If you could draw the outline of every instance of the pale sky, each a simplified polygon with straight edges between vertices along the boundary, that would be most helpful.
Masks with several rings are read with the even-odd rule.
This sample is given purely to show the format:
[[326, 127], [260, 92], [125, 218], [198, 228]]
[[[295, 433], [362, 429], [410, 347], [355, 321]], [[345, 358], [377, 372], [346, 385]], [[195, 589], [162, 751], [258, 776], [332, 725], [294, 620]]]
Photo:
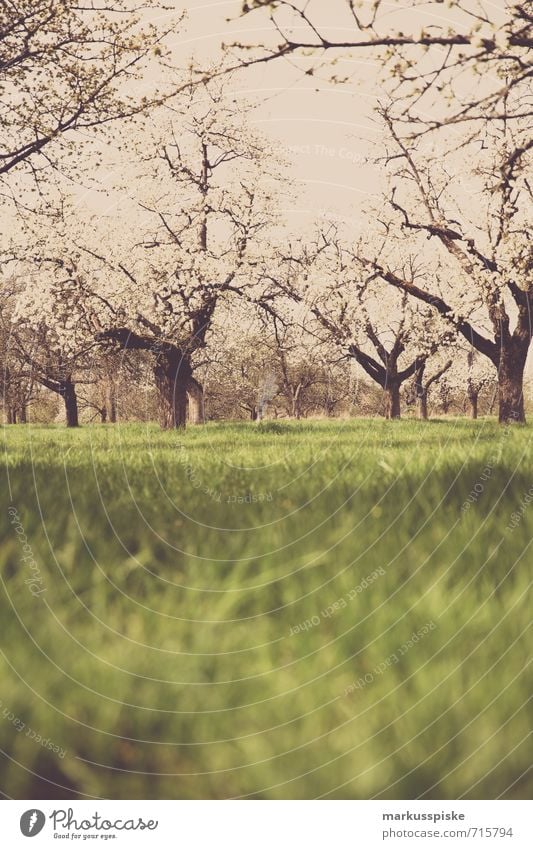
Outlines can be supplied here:
[[[336, 55], [340, 62], [333, 70], [340, 76], [351, 76], [350, 83], [333, 85], [327, 78], [331, 72], [329, 61], [335, 57], [334, 53], [327, 54], [328, 68], [320, 75], [309, 77], [298, 66], [298, 60], [290, 58], [247, 69], [234, 78], [235, 93], [260, 104], [249, 118], [263, 133], [272, 138], [273, 145], [288, 149], [293, 166], [292, 171], [302, 190], [294, 215], [306, 219], [315, 219], [321, 210], [330, 210], [342, 219], [357, 222], [372, 201], [379, 198], [383, 185], [383, 170], [364, 161], [380, 152], [381, 128], [376, 122], [373, 110], [384, 93], [379, 81], [380, 65], [372, 59], [370, 53], [361, 51], [350, 58], [344, 50]], [[277, 44], [280, 40], [263, 11], [241, 17], [242, 0], [219, 0], [215, 2], [191, 0], [175, 6], [186, 11], [187, 19], [176, 41], [175, 54], [177, 65], [193, 53], [203, 63], [220, 55], [220, 45], [237, 42]], [[380, 13], [381, 29], [385, 31], [416, 31], [422, 25], [454, 23], [460, 30], [464, 16], [443, 4], [430, 10], [422, 5], [412, 8], [412, 0], [384, 3]], [[353, 23], [345, 0], [310, 0], [308, 5], [312, 19], [335, 39], [349, 38], [353, 33]], [[495, 21], [502, 14], [501, 2], [485, 2], [485, 6]]]
[[[379, 173], [362, 162], [364, 157], [373, 147], [362, 140], [376, 138], [376, 127], [372, 120], [372, 109], [375, 104], [375, 85], [377, 65], [368, 59], [359, 59], [351, 68], [358, 66], [359, 85], [333, 85], [305, 75], [288, 59], [248, 69], [234, 79], [236, 93], [261, 104], [251, 114], [251, 122], [263, 133], [272, 138], [273, 145], [285, 149], [294, 165], [293, 172], [303, 191], [296, 209], [305, 218], [316, 218], [317, 212], [323, 209], [333, 210], [342, 217], [357, 217], [369, 194], [375, 195]], [[180, 4], [187, 9], [188, 19], [176, 49], [176, 56], [194, 53], [200, 60], [216, 56], [223, 41], [228, 44], [241, 40], [260, 41], [271, 37], [272, 29], [263, 15], [252, 15], [243, 19], [237, 17], [242, 4], [241, 0], [224, 0], [220, 2], [197, 1]], [[261, 22], [266, 23], [266, 29], [257, 29]]]

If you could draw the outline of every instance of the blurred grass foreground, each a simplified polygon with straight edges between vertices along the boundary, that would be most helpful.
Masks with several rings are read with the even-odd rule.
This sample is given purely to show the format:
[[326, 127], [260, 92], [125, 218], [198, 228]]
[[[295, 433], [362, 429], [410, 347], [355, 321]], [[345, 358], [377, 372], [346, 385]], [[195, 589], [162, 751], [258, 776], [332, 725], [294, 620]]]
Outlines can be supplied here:
[[532, 560], [533, 500], [530, 427], [500, 429], [491, 421], [394, 422], [362, 421], [213, 425], [172, 433], [140, 425], [95, 426], [72, 431], [51, 427], [20, 426], [4, 429], [4, 483], [2, 491], [1, 594], [0, 791], [12, 798], [490, 798], [530, 798], [533, 789], [528, 742], [528, 591]]

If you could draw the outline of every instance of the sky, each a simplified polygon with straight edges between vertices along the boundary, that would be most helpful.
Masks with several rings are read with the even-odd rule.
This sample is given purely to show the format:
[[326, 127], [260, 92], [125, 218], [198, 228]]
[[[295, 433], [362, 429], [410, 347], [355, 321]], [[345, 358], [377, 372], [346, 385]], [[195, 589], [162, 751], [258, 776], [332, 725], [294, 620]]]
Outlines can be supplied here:
[[[289, 58], [249, 68], [232, 77], [236, 96], [258, 104], [248, 118], [291, 162], [291, 173], [298, 185], [297, 200], [288, 213], [295, 228], [324, 214], [355, 226], [372, 205], [379, 205], [384, 185], [384, 168], [369, 161], [382, 152], [382, 129], [373, 111], [385, 94], [380, 78], [381, 66], [369, 53], [361, 51], [350, 56], [344, 51], [328, 54], [326, 67], [315, 76], [305, 75], [306, 61]], [[201, 64], [219, 60], [222, 46], [239, 42], [275, 45], [280, 40], [263, 10], [241, 17], [242, 0], [190, 0], [175, 5], [175, 9], [185, 11], [186, 19], [174, 43], [174, 61], [179, 65], [193, 54]], [[415, 32], [423, 26], [452, 24], [460, 29], [464, 20], [466, 30], [472, 24], [445, 3], [413, 6], [413, 0], [385, 2], [380, 13], [381, 30]], [[333, 39], [349, 38], [354, 31], [346, 0], [310, 0], [307, 4], [312, 20]], [[495, 22], [501, 12], [500, 1], [483, 3]], [[351, 77], [348, 83], [336, 84], [329, 80], [332, 73]], [[339, 63], [332, 69], [329, 61], [334, 57]]]
[[[271, 139], [272, 146], [289, 159], [293, 176], [298, 185], [298, 201], [290, 211], [291, 216], [313, 219], [322, 211], [347, 219], [356, 218], [367, 204], [369, 195], [375, 196], [380, 170], [365, 164], [365, 157], [371, 155], [379, 129], [373, 119], [372, 110], [376, 102], [377, 64], [366, 58], [351, 64], [353, 70], [358, 66], [358, 82], [344, 86], [331, 84], [303, 73], [292, 61], [284, 60], [248, 69], [232, 79], [236, 94], [258, 104], [250, 116], [251, 124]], [[231, 44], [236, 41], [260, 41], [270, 37], [273, 30], [264, 16], [252, 15], [242, 18], [238, 16], [242, 3], [234, 0], [219, 2], [197, 1], [181, 4], [187, 11], [187, 20], [175, 51], [177, 57], [193, 53], [201, 61], [218, 56], [221, 43]]]
[[[317, 218], [329, 222], [344, 223], [351, 231], [361, 224], [371, 202], [378, 198], [382, 184], [382, 169], [367, 160], [375, 154], [381, 131], [373, 115], [379, 66], [368, 57], [350, 61], [349, 70], [356, 73], [356, 79], [348, 85], [335, 85], [324, 79], [309, 76], [291, 60], [282, 60], [250, 68], [231, 75], [226, 81], [228, 97], [252, 105], [245, 122], [267, 138], [266, 150], [280, 156], [287, 164], [287, 172], [295, 187], [288, 195], [280, 195], [280, 220], [286, 219], [291, 234], [312, 234]], [[239, 16], [243, 0], [226, 0], [210, 2], [188, 0], [163, 16], [175, 16], [177, 12], [185, 11], [185, 21], [172, 41], [172, 62], [178, 68], [185, 68], [192, 56], [201, 67], [219, 62], [223, 52], [222, 43], [231, 44], [237, 41], [263, 42], [272, 36], [272, 28], [266, 18], [257, 15]], [[113, 190], [104, 197], [97, 185], [103, 183], [108, 191], [120, 171], [124, 172], [124, 183], [135, 187], [135, 177], [122, 150], [114, 150], [112, 142], [97, 173], [97, 184], [92, 191], [88, 180], [73, 190], [76, 200], [98, 214], [113, 214], [119, 202]], [[146, 82], [147, 91], [153, 81], [150, 77]]]
[[[306, 61], [289, 58], [252, 67], [234, 74], [227, 82], [228, 96], [253, 104], [246, 121], [267, 137], [269, 147], [289, 162], [289, 174], [296, 184], [290, 204], [280, 197], [280, 213], [286, 214], [291, 232], [308, 232], [317, 218], [345, 223], [349, 233], [361, 226], [370, 209], [383, 206], [382, 195], [385, 188], [385, 169], [372, 160], [383, 153], [383, 130], [373, 110], [386, 96], [380, 80], [381, 66], [367, 51], [348, 57], [344, 50], [332, 72], [351, 78], [348, 83], [336, 84], [329, 81], [332, 71], [329, 61], [334, 56], [328, 54], [327, 67], [315, 76], [306, 75]], [[188, 0], [182, 4], [165, 0], [166, 11], [161, 13], [162, 21], [184, 12], [185, 20], [172, 41], [172, 58], [174, 66], [184, 68], [193, 56], [201, 66], [219, 62], [225, 46], [239, 42], [275, 44], [274, 29], [263, 11], [241, 17], [242, 0]], [[345, 0], [310, 0], [313, 19], [337, 38], [347, 37], [353, 31]], [[395, 1], [384, 4], [384, 27], [391, 30], [414, 31], [424, 17], [419, 6], [413, 14], [412, 0], [406, 3]], [[124, 156], [118, 152], [116, 159], [123, 168]], [[442, 3], [442, 17], [452, 14]], [[101, 208], [101, 200], [95, 199], [96, 209]], [[150, 77], [146, 82], [147, 90], [153, 81]]]

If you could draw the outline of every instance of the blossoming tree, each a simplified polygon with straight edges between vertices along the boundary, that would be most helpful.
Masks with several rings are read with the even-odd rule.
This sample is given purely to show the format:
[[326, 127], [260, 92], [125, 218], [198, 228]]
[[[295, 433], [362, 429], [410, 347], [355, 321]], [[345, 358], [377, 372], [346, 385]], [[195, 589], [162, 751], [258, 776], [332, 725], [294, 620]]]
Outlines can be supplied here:
[[[526, 131], [521, 125], [516, 128], [509, 143], [505, 132], [498, 142], [498, 149], [478, 147], [474, 153], [465, 147], [462, 163], [422, 155], [416, 142], [404, 142], [396, 131], [395, 122], [385, 113], [390, 133], [391, 148], [387, 157], [392, 164], [390, 205], [395, 216], [395, 228], [387, 226], [387, 243], [391, 246], [389, 257], [375, 258], [360, 250], [358, 257], [360, 265], [412, 299], [429, 306], [475, 349], [488, 358], [497, 370], [499, 389], [499, 419], [502, 424], [525, 422], [523, 387], [524, 371], [533, 333], [533, 243], [528, 219], [532, 196], [529, 178], [530, 153], [527, 144], [519, 141]], [[425, 273], [415, 280], [403, 274], [393, 254], [400, 243], [403, 252], [423, 250], [426, 260]]]
[[189, 101], [178, 110], [165, 112], [164, 124], [154, 126], [151, 139], [143, 136], [127, 181], [134, 187], [133, 198], [101, 228], [101, 216], [91, 240], [86, 232], [74, 239], [76, 260], [82, 272], [85, 296], [104, 328], [98, 334], [99, 341], [124, 349], [148, 351], [153, 357], [155, 379], [160, 399], [160, 421], [162, 428], [185, 427], [188, 395], [196, 405], [196, 416], [201, 416], [201, 388], [193, 376], [196, 359], [204, 348], [217, 306], [231, 297], [238, 297], [255, 284], [264, 231], [275, 223], [272, 205], [273, 177], [266, 166], [266, 147], [261, 138], [246, 128], [233, 102], [212, 81], [200, 89], [191, 84]]
[[85, 297], [75, 264], [53, 257], [32, 257], [18, 264], [18, 279], [23, 281], [17, 288], [15, 301], [11, 316], [11, 344], [21, 362], [25, 364], [30, 378], [63, 398], [67, 427], [77, 427], [79, 422], [76, 379], [91, 366], [91, 354], [96, 348], [95, 335], [98, 325], [93, 314], [84, 307]]
[[18, 0], [0, 5], [0, 86], [2, 105], [2, 144], [0, 152], [0, 184], [4, 193], [17, 202], [21, 178], [34, 179], [40, 184], [44, 177], [73, 161], [73, 154], [79, 149], [80, 133], [98, 132], [114, 121], [137, 114], [159, 101], [162, 94], [157, 85], [151, 86], [145, 83], [139, 95], [139, 82], [148, 65], [164, 53], [167, 37], [180, 25], [181, 15], [176, 21], [165, 15], [166, 27], [147, 21], [146, 10], [161, 11], [160, 4], [151, 0], [142, 4], [132, 0], [103, 0], [99, 2], [80, 3], [75, 0]]
[[325, 345], [333, 345], [346, 356], [355, 360], [367, 375], [382, 388], [386, 397], [386, 418], [401, 418], [401, 386], [426, 366], [426, 362], [446, 339], [448, 335], [441, 321], [426, 308], [411, 304], [407, 295], [395, 294], [375, 280], [376, 275], [363, 272], [355, 259], [354, 250], [341, 242], [335, 234], [321, 233], [313, 244], [300, 244], [283, 257], [274, 271], [265, 271], [265, 278], [270, 280], [272, 299], [276, 293], [306, 307], [305, 329]]

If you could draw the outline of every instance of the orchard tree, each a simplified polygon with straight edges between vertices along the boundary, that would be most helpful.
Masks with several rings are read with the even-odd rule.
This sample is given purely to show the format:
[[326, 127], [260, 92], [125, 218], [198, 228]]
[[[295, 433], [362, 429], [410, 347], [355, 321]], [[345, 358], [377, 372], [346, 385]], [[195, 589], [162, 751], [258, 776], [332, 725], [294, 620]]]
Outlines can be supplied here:
[[223, 89], [210, 82], [199, 89], [191, 84], [188, 101], [175, 113], [173, 109], [164, 128], [155, 127], [152, 140], [144, 136], [139, 140], [136, 163], [128, 178], [135, 187], [135, 209], [130, 204], [124, 216], [113, 215], [114, 224], [92, 244], [83, 234], [77, 241], [77, 260], [84, 266], [85, 294], [104, 329], [97, 335], [100, 341], [124, 350], [148, 351], [153, 358], [155, 379], [160, 401], [160, 421], [162, 428], [185, 427], [188, 396], [196, 419], [201, 416], [201, 387], [193, 375], [196, 360], [205, 347], [217, 307], [231, 297], [239, 297], [254, 285], [265, 230], [275, 222], [272, 206], [272, 179], [266, 168], [266, 144], [246, 128], [234, 102], [228, 102]]
[[213, 317], [205, 347], [198, 350], [192, 361], [194, 375], [188, 385], [188, 424], [201, 424], [208, 420], [222, 418], [242, 418], [242, 411], [238, 405], [237, 376], [239, 369], [239, 356], [246, 346], [248, 337], [244, 326], [246, 319], [244, 307], [245, 301], [220, 300]]
[[145, 377], [144, 364], [139, 356], [128, 352], [107, 350], [103, 348], [97, 348], [93, 352], [82, 382], [78, 384], [78, 396], [80, 409], [93, 410], [93, 418], [98, 417], [102, 423], [114, 424], [125, 415], [124, 406], [125, 396], [138, 396], [142, 391], [141, 387]]
[[[180, 22], [162, 14], [163, 6], [152, 0], [141, 3], [136, 0], [104, 0], [81, 3], [76, 0], [8, 0], [0, 6], [0, 83], [2, 118], [0, 161], [0, 185], [3, 195], [18, 203], [24, 203], [20, 195], [32, 180], [37, 181], [37, 189], [51, 175], [79, 159], [79, 147], [89, 132], [98, 133], [117, 120], [131, 117], [152, 107], [170, 93], [146, 82], [148, 70], [153, 70], [151, 76], [161, 81], [161, 72], [150, 67], [164, 59], [168, 36], [175, 32]], [[154, 19], [166, 20], [166, 27], [148, 22], [148, 11]]]
[[[265, 404], [275, 400], [278, 390], [276, 378], [273, 374], [272, 349], [266, 342], [264, 334], [241, 331], [239, 340], [226, 336], [222, 342], [218, 340], [213, 356], [204, 372], [204, 383], [207, 415], [209, 419], [245, 419], [257, 422], [259, 418], [259, 405], [263, 395], [263, 417], [266, 411]], [[264, 390], [270, 386], [274, 391], [274, 398], [270, 397], [268, 401], [264, 398]]]
[[485, 389], [493, 386], [495, 382], [495, 378], [494, 371], [485, 358], [479, 355], [476, 351], [471, 349], [466, 353], [466, 395], [470, 408], [470, 417], [474, 420], [478, 418], [479, 400], [480, 395]]
[[4, 419], [7, 424], [25, 423], [27, 419], [27, 409], [34, 396], [34, 382], [28, 365], [17, 346], [13, 337], [13, 313], [16, 302], [16, 297], [19, 287], [16, 280], [11, 279], [4, 283], [0, 300], [0, 397], [4, 412]]
[[419, 419], [425, 421], [428, 419], [428, 401], [430, 393], [449, 370], [453, 363], [453, 359], [445, 359], [450, 351], [440, 351], [440, 357], [434, 357], [429, 360], [423, 359], [414, 374], [414, 393], [417, 405], [417, 414]]
[[204, 357], [208, 362], [200, 367], [206, 396], [206, 404], [209, 418], [244, 418], [259, 422], [269, 415], [276, 417], [303, 418], [314, 414], [331, 415], [349, 406], [355, 395], [355, 381], [346, 366], [346, 356], [340, 356], [335, 346], [318, 345], [316, 338], [309, 335], [295, 319], [294, 304], [285, 304], [282, 316], [269, 313], [258, 320], [256, 310], [245, 311], [242, 303], [233, 328], [220, 327], [221, 322], [218, 318]]
[[[497, 374], [491, 362], [485, 357], [481, 355], [473, 348], [459, 344], [454, 351], [452, 366], [443, 377], [441, 383], [444, 388], [444, 393], [454, 400], [458, 408], [464, 410], [468, 409], [470, 417], [474, 420], [478, 418], [481, 396], [494, 396], [497, 391]], [[489, 408], [490, 404], [484, 404], [485, 408]]]
[[90, 363], [90, 355], [95, 347], [94, 335], [95, 327], [87, 317], [86, 311], [80, 307], [84, 297], [74, 267], [55, 261], [39, 261], [38, 282], [26, 271], [24, 275], [25, 285], [18, 294], [12, 317], [12, 341], [19, 357], [26, 365], [31, 378], [46, 388], [60, 396], [64, 403], [67, 427], [76, 427], [80, 424], [76, 388], [76, 376], [88, 370]]
[[[377, 259], [359, 251], [358, 261], [361, 266], [414, 300], [429, 306], [475, 349], [488, 358], [497, 370], [499, 387], [499, 420], [503, 424], [524, 422], [523, 375], [533, 332], [533, 241], [528, 220], [532, 197], [528, 166], [531, 156], [525, 144], [510, 162], [508, 153], [510, 148], [516, 151], [517, 138], [524, 130], [518, 127], [509, 146], [505, 137], [499, 143], [499, 155], [495, 158], [494, 149], [478, 149], [474, 160], [463, 151], [461, 165], [454, 158], [447, 162], [420, 154], [417, 143], [406, 143], [400, 137], [390, 116], [385, 113], [391, 144], [387, 159], [392, 166], [390, 205], [395, 217], [393, 227], [386, 225], [386, 244], [390, 250]], [[413, 251], [426, 255], [426, 272], [416, 280], [403, 274], [394, 253], [407, 251], [410, 244]]]
[[284, 400], [287, 417], [299, 419], [307, 412], [312, 404], [313, 390], [320, 384], [328, 381], [328, 362], [334, 359], [336, 354], [338, 360], [338, 351], [332, 352], [331, 346], [317, 345], [317, 340], [304, 331], [302, 311], [292, 299], [287, 299], [282, 308], [278, 300], [275, 311], [268, 307], [268, 302], [264, 302], [260, 310], [264, 344], [271, 353], [271, 367], [275, 375], [276, 395], [278, 390]]
[[[322, 344], [335, 345], [340, 353], [355, 360], [363, 370], [386, 394], [386, 418], [399, 419], [401, 414], [401, 387], [421, 369], [428, 356], [435, 353], [447, 335], [442, 323], [426, 308], [411, 304], [406, 294], [393, 295], [377, 282], [375, 273], [367, 274], [357, 261], [361, 249], [347, 248], [335, 235], [321, 233], [313, 244], [301, 245], [282, 258], [275, 272], [266, 271], [265, 278], [270, 281], [272, 296], [277, 292], [305, 306], [312, 321], [305, 322], [306, 329]], [[416, 276], [416, 269], [411, 261], [410, 273]]]
[[304, 415], [318, 415], [332, 417], [342, 414], [352, 414], [358, 407], [359, 403], [363, 403], [363, 383], [346, 368], [346, 357], [338, 357], [325, 358], [323, 365], [317, 368], [317, 379], [307, 392], [302, 405]]

